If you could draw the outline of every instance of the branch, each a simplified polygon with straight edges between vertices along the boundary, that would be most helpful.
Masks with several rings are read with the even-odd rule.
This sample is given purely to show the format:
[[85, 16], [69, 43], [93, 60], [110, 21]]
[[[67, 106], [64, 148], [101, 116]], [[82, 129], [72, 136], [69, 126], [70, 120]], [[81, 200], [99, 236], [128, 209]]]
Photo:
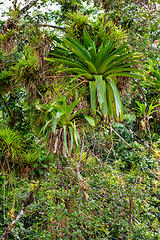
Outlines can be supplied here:
[[[122, 207], [117, 205], [114, 200], [112, 200], [113, 204], [118, 208], [123, 211], [128, 215], [128, 211], [125, 211], [127, 210]], [[140, 222], [133, 216], [130, 217], [138, 224], [140, 224]], [[95, 195], [96, 195], [102, 199], [104, 200], [104, 197], [100, 196], [99, 194], [95, 193]]]
[[44, 78], [47, 79], [54, 78], [65, 77], [75, 77], [75, 75], [58, 75], [56, 76], [55, 74], [54, 76], [49, 76]]
[[[111, 126], [110, 127], [117, 136], [129, 147], [133, 150], [133, 152], [137, 154], [137, 156], [141, 157], [143, 161], [143, 156], [142, 158], [141, 153], [139, 156], [135, 149], [126, 142]], [[160, 178], [151, 170], [147, 167], [147, 168], [152, 175], [157, 179], [160, 180]], [[151, 149], [154, 151], [152, 148]]]
[[135, 149], [126, 142], [114, 129], [110, 126], [111, 130], [121, 139], [124, 143], [136, 153]]
[[130, 128], [127, 124], [123, 122], [122, 124], [129, 130], [129, 132], [142, 142], [148, 147], [146, 148], [150, 148], [153, 152], [155, 150], [153, 149], [149, 146], [148, 142], [146, 142], [139, 136], [131, 129]]
[[0, 96], [8, 112], [10, 118], [12, 118], [11, 112], [10, 111], [4, 98], [2, 94], [0, 94]]
[[88, 82], [88, 80], [85, 80], [75, 86], [70, 90], [66, 93], [63, 95], [65, 96], [70, 92], [76, 88], [77, 87], [86, 82]]
[[[62, 30], [65, 31], [67, 30], [63, 27], [53, 25], [43, 24], [38, 24], [38, 26], [45, 27], [49, 27]], [[37, 24], [36, 23], [36, 25], [37, 25]]]
[[[113, 201], [113, 204], [118, 208], [122, 210], [126, 213], [128, 214], [128, 213], [123, 207], [119, 206]], [[140, 222], [133, 216], [130, 217], [133, 219], [134, 219], [134, 221], [138, 224], [140, 224]]]
[[26, 207], [31, 204], [34, 200], [34, 194], [32, 190], [31, 193], [30, 191], [26, 199], [23, 201], [22, 206], [22, 207], [19, 213], [15, 219], [15, 220], [12, 221], [8, 226], [0, 238], [0, 240], [5, 240], [5, 238], [6, 238], [8, 234], [12, 229], [16, 223], [24, 213]]
[[25, 13], [33, 6], [34, 6], [35, 3], [39, 1], [38, 0], [34, 0], [29, 3], [19, 11], [18, 18]]

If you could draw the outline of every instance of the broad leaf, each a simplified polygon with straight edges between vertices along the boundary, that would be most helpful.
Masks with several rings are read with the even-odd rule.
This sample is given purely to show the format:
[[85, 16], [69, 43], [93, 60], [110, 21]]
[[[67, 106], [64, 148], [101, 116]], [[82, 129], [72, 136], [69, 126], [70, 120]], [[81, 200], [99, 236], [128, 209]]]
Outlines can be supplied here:
[[116, 113], [116, 118], [120, 119], [119, 120], [119, 121], [122, 120], [123, 120], [123, 113], [122, 104], [118, 90], [114, 82], [112, 81], [108, 81], [109, 84], [112, 90], [113, 95], [114, 97], [114, 101]]
[[84, 114], [84, 116], [87, 121], [91, 126], [95, 126], [95, 123], [94, 119], [90, 116]]
[[100, 104], [101, 106], [105, 100], [105, 96], [106, 92], [105, 89], [106, 91], [105, 86], [106, 84], [102, 77], [102, 75], [96, 75], [94, 76], [96, 81], [96, 86], [98, 98], [98, 100]]
[[52, 128], [54, 135], [56, 130], [57, 124], [57, 117], [55, 116], [53, 120], [52, 127]]
[[67, 154], [68, 154], [67, 140], [66, 126], [67, 125], [63, 125], [63, 131], [64, 143]]
[[91, 109], [92, 109], [94, 114], [96, 114], [96, 82], [94, 81], [89, 81], [90, 91], [90, 95]]

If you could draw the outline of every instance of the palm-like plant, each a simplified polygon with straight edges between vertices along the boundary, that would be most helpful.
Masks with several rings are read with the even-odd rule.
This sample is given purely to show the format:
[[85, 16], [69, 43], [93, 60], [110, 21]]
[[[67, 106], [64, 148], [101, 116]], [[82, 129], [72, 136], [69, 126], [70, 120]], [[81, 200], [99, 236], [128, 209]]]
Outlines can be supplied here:
[[80, 100], [73, 101], [69, 107], [68, 107], [66, 102], [65, 99], [63, 99], [49, 105], [44, 105], [38, 106], [38, 110], [43, 109], [47, 111], [46, 119], [46, 123], [42, 129], [44, 133], [45, 131], [46, 133], [46, 138], [48, 138], [49, 133], [53, 133], [52, 140], [53, 138], [54, 143], [54, 147], [53, 152], [55, 153], [59, 151], [61, 145], [62, 152], [64, 156], [65, 156], [71, 152], [73, 148], [73, 147], [74, 142], [76, 146], [78, 146], [80, 141], [80, 136], [77, 130], [78, 126], [86, 122], [88, 122], [91, 126], [95, 126], [95, 123], [93, 118], [92, 117], [85, 114], [83, 113], [91, 109], [83, 109], [75, 112], [75, 108], [77, 104], [78, 104]]
[[115, 43], [107, 39], [107, 37], [103, 40], [102, 44], [97, 48], [95, 43], [94, 43], [86, 30], [84, 30], [83, 35], [83, 46], [80, 42], [75, 36], [71, 37], [67, 35], [67, 36], [61, 40], [60, 47], [55, 48], [53, 52], [53, 58], [49, 58], [46, 60], [60, 63], [69, 66], [69, 68], [63, 68], [58, 70], [72, 73], [77, 74], [75, 79], [81, 76], [85, 77], [89, 82], [91, 107], [95, 114], [96, 106], [96, 95], [98, 98], [98, 102], [104, 116], [109, 120], [113, 119], [117, 120], [121, 120], [123, 117], [122, 105], [118, 90], [114, 82], [114, 78], [118, 76], [126, 76], [141, 79], [142, 77], [135, 72], [141, 72], [137, 69], [134, 69], [130, 66], [137, 64], [137, 61], [139, 58], [138, 54], [130, 52], [129, 45], [125, 43], [117, 47]]

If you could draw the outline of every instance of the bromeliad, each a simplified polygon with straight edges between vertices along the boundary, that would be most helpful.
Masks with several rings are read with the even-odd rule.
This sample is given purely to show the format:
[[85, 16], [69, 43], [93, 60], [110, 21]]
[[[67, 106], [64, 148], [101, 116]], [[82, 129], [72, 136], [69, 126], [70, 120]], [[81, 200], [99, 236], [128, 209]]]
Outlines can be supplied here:
[[69, 68], [59, 68], [58, 71], [70, 72], [76, 75], [72, 81], [76, 79], [81, 76], [85, 77], [89, 82], [91, 107], [94, 113], [96, 113], [97, 105], [96, 97], [98, 98], [98, 102], [101, 110], [103, 114], [107, 121], [115, 120], [123, 120], [123, 115], [122, 104], [118, 90], [114, 82], [115, 77], [120, 76], [124, 76], [142, 79], [141, 74], [136, 74], [141, 72], [141, 71], [132, 67], [132, 66], [137, 64], [140, 57], [137, 53], [130, 52], [129, 47], [127, 43], [121, 44], [120, 46], [116, 46], [116, 43], [111, 41], [106, 37], [98, 48], [88, 33], [85, 28], [83, 35], [83, 45], [74, 35], [72, 39], [72, 37], [68, 35], [61, 40], [59, 47], [56, 47], [52, 53], [54, 58], [47, 58], [48, 61], [53, 62], [59, 63], [67, 66]]
[[54, 133], [51, 137], [54, 143], [52, 147], [54, 148], [53, 151], [54, 153], [58, 151], [60, 145], [61, 147], [62, 145], [61, 149], [64, 156], [68, 155], [72, 151], [73, 147], [73, 145], [78, 146], [80, 142], [80, 136], [78, 132], [78, 126], [86, 122], [88, 122], [91, 126], [95, 126], [95, 123], [93, 118], [92, 117], [85, 114], [83, 113], [91, 109], [84, 109], [77, 111], [75, 109], [80, 100], [73, 101], [69, 107], [67, 106], [66, 99], [62, 99], [49, 105], [39, 105], [37, 109], [41, 110], [42, 109], [46, 111], [46, 122], [43, 128], [42, 129], [43, 133], [45, 133], [46, 139], [46, 141], [50, 134]]

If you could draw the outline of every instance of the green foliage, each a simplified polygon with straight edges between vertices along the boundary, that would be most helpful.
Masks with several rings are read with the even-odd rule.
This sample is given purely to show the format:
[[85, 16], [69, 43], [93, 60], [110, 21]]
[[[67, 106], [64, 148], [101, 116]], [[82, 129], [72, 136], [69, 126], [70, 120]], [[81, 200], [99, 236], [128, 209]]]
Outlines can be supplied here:
[[0, 133], [0, 137], [2, 142], [1, 143], [1, 147], [4, 149], [9, 147], [9, 148], [11, 147], [13, 149], [17, 147], [17, 150], [20, 146], [21, 141], [21, 137], [16, 133], [19, 133], [15, 131], [8, 128], [4, 128], [6, 129], [1, 129]]
[[142, 52], [145, 53], [145, 57], [158, 58], [159, 60], [159, 46], [158, 44], [156, 48], [154, 45], [154, 41], [158, 39], [159, 39], [159, 31], [158, 31], [160, 20], [159, 22], [158, 9], [155, 4], [148, 3], [147, 7], [144, 2], [138, 4], [134, 1], [125, 1], [125, 5], [124, 3], [120, 5], [114, 3], [113, 1], [113, 5], [116, 5], [111, 10], [107, 12], [108, 17], [110, 18], [119, 25], [126, 29], [130, 36], [132, 46]]
[[[28, 240], [37, 239], [93, 239], [156, 240], [160, 239], [160, 207], [159, 180], [160, 176], [159, 163], [160, 157], [159, 118], [159, 56], [158, 31], [159, 23], [158, 14], [154, 8], [155, 1], [104, 1], [95, 1], [91, 6], [87, 0], [83, 6], [81, 1], [69, 1], [59, 0], [59, 9], [52, 11], [51, 6], [55, 1], [42, 0], [34, 7], [39, 9], [26, 13], [17, 19], [18, 12], [11, 9], [9, 16], [18, 23], [15, 31], [8, 31], [10, 37], [14, 36], [15, 50], [7, 55], [0, 53], [0, 131], [0, 236], [4, 232], [8, 225], [16, 218], [29, 192], [33, 190], [35, 199], [31, 205], [27, 206], [21, 217], [5, 238], [10, 239], [24, 239]], [[52, 52], [48, 56], [49, 64], [40, 70], [40, 60], [43, 61], [49, 48]], [[114, 124], [123, 117], [121, 100], [118, 90], [120, 90], [124, 112], [124, 122]], [[54, 18], [54, 24], [59, 22], [62, 26], [47, 27]], [[46, 5], [51, 10], [40, 11], [42, 5]], [[2, 30], [0, 37], [3, 41], [7, 36]], [[144, 2], [148, 4], [148, 11], [142, 6]], [[92, 111], [88, 109], [89, 101], [89, 94]], [[145, 63], [139, 61], [140, 57], [146, 59]], [[130, 46], [142, 53], [133, 52]], [[64, 31], [68, 31], [68, 36], [64, 35]], [[143, 75], [139, 69], [144, 69]], [[153, 59], [148, 61], [148, 56]]]
[[149, 59], [149, 64], [145, 66], [146, 68], [146, 75], [150, 75], [149, 76], [146, 80], [146, 77], [143, 82], [142, 80], [142, 84], [151, 91], [154, 91], [158, 96], [159, 98], [160, 79], [160, 71], [159, 66], [156, 62], [156, 61]]
[[14, 30], [9, 30], [8, 32], [4, 34], [0, 34], [0, 41], [5, 42], [13, 36]]
[[103, 42], [103, 40], [106, 36], [107, 35], [108, 40], [116, 41], [118, 43], [122, 43], [126, 41], [127, 39], [127, 35], [126, 31], [122, 28], [116, 25], [116, 23], [115, 23], [105, 15], [100, 13], [96, 19], [93, 19], [90, 32], [92, 37], [98, 46]]
[[26, 86], [27, 84], [29, 85], [34, 78], [37, 80], [36, 76], [37, 68], [37, 58], [33, 56], [33, 54], [32, 49], [25, 48], [25, 54], [22, 59], [19, 60], [18, 63], [11, 67], [12, 79], [14, 81], [18, 82], [19, 80], [23, 82], [27, 81], [26, 82]]
[[[1, 96], [0, 107], [3, 112], [3, 120], [5, 120], [5, 127], [7, 124], [12, 128], [14, 128], [24, 133], [25, 134], [29, 131], [30, 127], [30, 126], [28, 122], [28, 118], [27, 116], [30, 109], [31, 108], [27, 105], [25, 101], [27, 100], [28, 96], [28, 94], [24, 88], [18, 89], [18, 88], [13, 92], [8, 91], [8, 93], [4, 94]], [[3, 98], [3, 102], [2, 100]]]
[[[18, 162], [19, 160], [22, 149], [22, 143], [21, 145], [22, 139], [18, 132], [9, 128], [1, 128], [0, 133], [0, 142], [1, 140], [0, 147], [2, 159], [0, 160], [3, 161], [3, 156], [4, 158], [4, 162], [6, 161], [11, 162], [9, 161]], [[1, 162], [2, 165], [0, 166], [3, 166], [3, 162]]]
[[[55, 137], [55, 148], [54, 152], [56, 152], [58, 148], [57, 148], [60, 143], [60, 138], [62, 134], [63, 138], [63, 144], [65, 147], [66, 153], [72, 152], [74, 142], [75, 143], [77, 147], [78, 146], [80, 142], [80, 138], [79, 134], [77, 130], [77, 125], [82, 125], [86, 120], [90, 125], [95, 126], [95, 124], [94, 119], [90, 116], [82, 113], [85, 112], [90, 109], [84, 109], [75, 112], [75, 108], [78, 103], [81, 100], [73, 101], [69, 107], [68, 107], [66, 102], [64, 98], [63, 100], [52, 103], [49, 105], [44, 105], [38, 106], [38, 109], [43, 109], [47, 110], [46, 120], [46, 124], [42, 129], [44, 133], [46, 129], [48, 126], [48, 129], [46, 135], [46, 139], [51, 131], [53, 133]], [[68, 151], [68, 146], [70, 146], [70, 148]], [[58, 133], [57, 131], [59, 131], [59, 135]]]
[[[78, 157], [77, 162], [71, 160], [69, 167], [64, 170], [60, 169], [57, 175], [57, 169], [54, 164], [50, 167], [50, 171], [46, 177], [46, 180], [42, 180], [39, 184], [35, 181], [19, 180], [18, 179], [12, 180], [14, 184], [13, 190], [9, 192], [9, 183], [6, 178], [6, 188], [5, 205], [1, 205], [5, 208], [8, 220], [11, 216], [11, 211], [14, 201], [17, 203], [27, 195], [26, 193], [34, 189], [39, 185], [38, 190], [35, 194], [35, 202], [30, 206], [23, 217], [19, 221], [10, 235], [10, 240], [17, 231], [19, 237], [27, 239], [35, 239], [38, 237], [41, 239], [66, 239], [73, 238], [92, 239], [115, 238], [119, 239], [123, 236], [124, 239], [130, 239], [141, 240], [142, 238], [151, 240], [159, 238], [159, 220], [158, 222], [159, 206], [158, 192], [159, 184], [155, 185], [154, 177], [141, 168], [133, 169], [126, 173], [121, 172], [118, 164], [110, 166], [106, 162], [99, 164], [97, 159], [84, 153]], [[80, 160], [81, 179], [77, 179], [76, 166]], [[18, 231], [20, 225], [23, 231]], [[13, 208], [16, 208], [20, 205], [16, 204]]]
[[1, 71], [0, 74], [0, 89], [1, 91], [5, 90], [8, 85], [9, 87], [11, 76], [11, 72], [6, 70], [5, 71]]
[[[95, 112], [96, 108], [96, 91], [98, 96], [98, 101], [101, 108], [104, 116], [110, 121], [112, 119], [119, 120], [123, 118], [122, 110], [122, 106], [119, 94], [115, 84], [113, 80], [117, 76], [123, 76], [134, 77], [139, 79], [143, 78], [139, 75], [131, 72], [139, 72], [141, 71], [128, 66], [132, 65], [137, 64], [138, 55], [130, 52], [128, 54], [129, 48], [126, 43], [121, 45], [117, 48], [115, 43], [108, 41], [108, 38], [106, 36], [99, 48], [96, 48], [96, 44], [92, 41], [87, 31], [84, 29], [83, 36], [83, 46], [76, 37], [72, 38], [68, 36], [61, 41], [61, 47], [54, 50], [54, 58], [48, 58], [47, 60], [52, 62], [58, 62], [67, 65], [71, 68], [63, 69], [58, 69], [58, 71], [63, 71], [78, 74], [74, 79], [80, 76], [83, 76], [89, 80], [90, 91], [91, 107]], [[72, 58], [71, 60], [70, 55]]]
[[[67, 32], [70, 36], [75, 35], [81, 42], [83, 38], [83, 32], [84, 28], [89, 28], [90, 24], [89, 17], [88, 15], [82, 15], [80, 12], [76, 11], [78, 12], [71, 13], [67, 13], [67, 18], [69, 18], [68, 25], [70, 26], [68, 27], [67, 28]], [[70, 20], [71, 22], [71, 24], [69, 24]]]
[[15, 174], [20, 174], [20, 173], [25, 176], [25, 175], [29, 177], [29, 174], [33, 175], [37, 175], [42, 174], [48, 168], [48, 164], [50, 161], [50, 156], [48, 156], [44, 153], [42, 148], [37, 147], [33, 141], [32, 143], [26, 139], [22, 138], [22, 137], [19, 132], [15, 130], [11, 130], [10, 128], [1, 128], [0, 133], [0, 164], [1, 170], [5, 171], [11, 174], [13, 166]]
[[137, 116], [140, 117], [144, 117], [146, 114], [147, 119], [153, 118], [152, 115], [153, 113], [157, 111], [158, 110], [154, 110], [153, 112], [153, 108], [154, 109], [158, 106], [160, 105], [160, 104], [154, 105], [153, 107], [153, 101], [149, 106], [149, 108], [147, 112], [146, 110], [147, 106], [146, 102], [145, 104], [141, 104], [140, 102], [136, 101], [136, 102], [138, 106], [138, 107], [135, 108], [135, 109], [137, 112]]

